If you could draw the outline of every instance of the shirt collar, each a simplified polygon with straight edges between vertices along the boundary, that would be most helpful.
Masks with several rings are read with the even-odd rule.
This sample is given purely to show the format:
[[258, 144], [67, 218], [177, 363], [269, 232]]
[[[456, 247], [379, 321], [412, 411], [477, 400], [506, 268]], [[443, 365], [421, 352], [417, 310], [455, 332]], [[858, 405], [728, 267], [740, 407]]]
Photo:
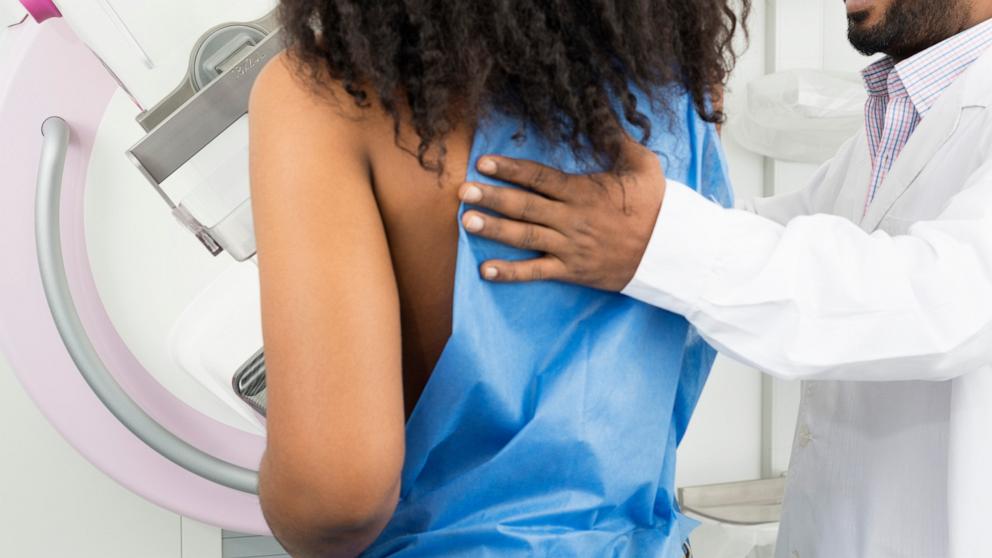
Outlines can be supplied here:
[[943, 92], [992, 45], [992, 20], [988, 20], [898, 63], [890, 57], [885, 57], [867, 67], [863, 72], [866, 88], [870, 95], [891, 97], [908, 95], [922, 118], [929, 111]]
[[890, 57], [886, 56], [870, 65], [862, 71], [866, 89], [871, 96], [884, 96], [888, 94], [888, 83], [889, 75], [895, 67], [895, 61]]

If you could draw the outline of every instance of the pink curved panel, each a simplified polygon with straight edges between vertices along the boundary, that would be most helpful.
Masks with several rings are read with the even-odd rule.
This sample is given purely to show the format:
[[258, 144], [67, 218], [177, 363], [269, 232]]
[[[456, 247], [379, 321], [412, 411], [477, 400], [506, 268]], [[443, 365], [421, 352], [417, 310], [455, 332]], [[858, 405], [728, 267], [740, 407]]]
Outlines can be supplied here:
[[28, 393], [54, 426], [81, 454], [121, 484], [149, 500], [185, 516], [228, 529], [260, 534], [268, 534], [256, 497], [216, 485], [183, 470], [144, 445], [106, 410], [82, 379], [71, 360], [52, 321], [40, 281], [34, 243], [34, 190], [41, 143], [40, 124], [48, 115], [63, 116], [73, 131], [65, 172], [62, 205], [63, 246], [69, 280], [82, 319], [100, 355], [125, 390], [155, 419], [190, 443], [214, 455], [246, 467], [256, 467], [264, 448], [264, 439], [217, 422], [177, 399], [144, 370], [115, 330], [100, 301], [87, 256], [83, 223], [83, 200], [87, 166], [95, 134], [109, 101], [118, 86], [102, 65], [60, 20], [41, 25], [31, 24], [12, 29], [9, 37], [17, 51], [0, 70], [0, 75], [10, 76], [6, 90], [0, 90], [0, 153], [4, 154], [4, 183], [0, 195], [5, 218], [0, 220], [0, 252], [5, 259], [0, 277], [0, 346]]
[[20, 0], [22, 4], [31, 16], [39, 23], [53, 17], [61, 17], [62, 15], [52, 0]]

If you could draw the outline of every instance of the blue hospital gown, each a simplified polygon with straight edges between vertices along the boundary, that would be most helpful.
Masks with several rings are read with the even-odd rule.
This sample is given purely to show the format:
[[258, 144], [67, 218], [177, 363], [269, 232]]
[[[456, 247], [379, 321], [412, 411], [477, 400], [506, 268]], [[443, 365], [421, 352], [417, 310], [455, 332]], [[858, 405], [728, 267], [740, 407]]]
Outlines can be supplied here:
[[[696, 523], [679, 514], [674, 489], [676, 451], [716, 355], [681, 317], [619, 295], [552, 282], [518, 285], [494, 285], [479, 279], [478, 266], [487, 259], [521, 259], [531, 254], [460, 232], [454, 291], [452, 334], [407, 425], [407, 447], [400, 500], [392, 521], [364, 556], [433, 557], [442, 556], [489, 557], [683, 557], [682, 544]], [[657, 112], [641, 107], [653, 123], [649, 147], [661, 155], [667, 176], [684, 183], [725, 206], [732, 203], [725, 161], [714, 126], [701, 120], [689, 96], [675, 87], [668, 90], [669, 110]], [[569, 150], [549, 144], [532, 131], [519, 138], [520, 122], [497, 114], [479, 123], [470, 157], [469, 180], [492, 183], [474, 170], [478, 157], [490, 153], [536, 160], [570, 172], [595, 170], [579, 164]]]

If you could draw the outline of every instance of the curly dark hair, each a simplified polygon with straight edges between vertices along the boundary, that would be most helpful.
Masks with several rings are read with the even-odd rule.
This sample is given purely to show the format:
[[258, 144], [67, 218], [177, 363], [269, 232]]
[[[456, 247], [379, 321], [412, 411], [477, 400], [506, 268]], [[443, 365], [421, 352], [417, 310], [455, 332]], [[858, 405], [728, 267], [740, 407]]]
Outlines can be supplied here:
[[710, 99], [721, 90], [737, 58], [731, 41], [750, 13], [749, 0], [281, 0], [280, 11], [291, 56], [318, 89], [329, 79], [338, 81], [360, 107], [369, 107], [370, 91], [380, 106], [394, 118], [398, 144], [401, 122], [405, 118], [421, 140], [415, 154], [424, 168], [442, 172], [446, 137], [458, 123], [475, 122], [493, 109], [531, 124], [545, 138], [567, 144], [575, 153], [588, 152], [604, 167], [615, 170], [619, 165], [626, 121], [642, 131], [645, 143], [650, 136], [650, 121], [639, 109], [633, 88], [646, 92], [655, 110], [666, 108], [661, 90], [670, 84], [680, 84], [693, 99], [696, 109], [706, 121], [718, 123], [724, 118]]

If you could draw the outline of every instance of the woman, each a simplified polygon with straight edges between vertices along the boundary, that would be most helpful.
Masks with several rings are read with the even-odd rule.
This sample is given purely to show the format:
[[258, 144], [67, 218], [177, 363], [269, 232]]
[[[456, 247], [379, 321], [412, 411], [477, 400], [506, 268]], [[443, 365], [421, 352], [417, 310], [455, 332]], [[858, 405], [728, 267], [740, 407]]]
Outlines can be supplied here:
[[251, 99], [251, 170], [269, 384], [268, 445], [260, 472], [260, 499], [272, 530], [293, 556], [673, 556], [680, 556], [691, 524], [678, 514], [673, 494], [674, 455], [714, 356], [681, 318], [617, 296], [549, 282], [520, 288], [483, 284], [477, 265], [489, 258], [518, 258], [523, 254], [461, 234], [456, 190], [467, 181], [480, 181], [480, 153], [495, 153], [539, 160], [573, 172], [602, 168], [614, 180], [632, 160], [632, 137], [664, 156], [667, 173], [729, 204], [725, 171], [713, 124], [723, 116], [708, 105], [708, 94], [723, 85], [733, 58], [729, 44], [738, 22], [727, 0], [381, 0], [284, 0], [280, 9], [290, 48], [260, 75]]

